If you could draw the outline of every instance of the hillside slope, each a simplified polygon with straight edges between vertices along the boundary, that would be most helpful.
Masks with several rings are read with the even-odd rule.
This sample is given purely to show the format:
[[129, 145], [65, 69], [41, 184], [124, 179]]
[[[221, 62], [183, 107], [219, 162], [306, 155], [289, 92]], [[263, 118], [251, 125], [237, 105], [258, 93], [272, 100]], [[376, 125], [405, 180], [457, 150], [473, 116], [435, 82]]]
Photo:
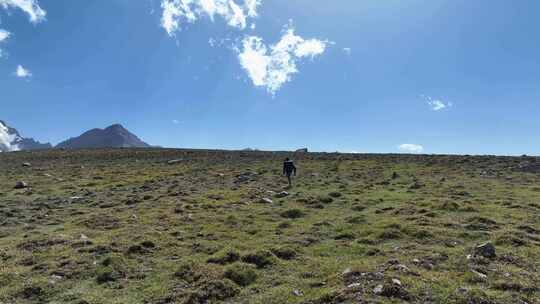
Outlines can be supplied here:
[[[294, 157], [299, 171], [293, 189], [283, 189], [287, 182], [281, 175], [281, 164], [287, 153], [198, 151], [159, 149], [107, 149], [84, 151], [54, 150], [28, 154], [0, 154], [0, 296], [2, 303], [150, 303], [300, 303], [486, 303], [540, 303], [540, 175], [524, 168], [540, 161], [536, 158], [448, 156], [354, 155], [297, 153]], [[29, 188], [13, 189], [17, 181], [25, 181]], [[31, 166], [20, 166], [27, 161]]]

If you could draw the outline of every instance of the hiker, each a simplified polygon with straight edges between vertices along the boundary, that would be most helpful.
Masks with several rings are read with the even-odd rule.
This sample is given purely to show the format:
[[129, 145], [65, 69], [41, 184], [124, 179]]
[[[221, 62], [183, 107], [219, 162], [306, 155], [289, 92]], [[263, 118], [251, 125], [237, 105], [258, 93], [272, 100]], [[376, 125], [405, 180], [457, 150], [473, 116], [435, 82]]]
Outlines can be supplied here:
[[292, 183], [291, 176], [293, 173], [295, 177], [296, 175], [297, 168], [295, 166], [293, 161], [288, 158], [286, 158], [283, 165], [283, 175], [286, 175], [288, 179], [289, 187], [292, 187]]

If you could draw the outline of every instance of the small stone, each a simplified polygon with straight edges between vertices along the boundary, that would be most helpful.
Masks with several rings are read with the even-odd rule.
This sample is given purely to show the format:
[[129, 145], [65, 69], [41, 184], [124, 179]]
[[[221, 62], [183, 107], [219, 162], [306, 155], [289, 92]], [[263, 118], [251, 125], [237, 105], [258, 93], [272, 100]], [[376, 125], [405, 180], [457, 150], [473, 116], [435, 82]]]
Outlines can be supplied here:
[[303, 292], [301, 290], [295, 289], [294, 291], [293, 289], [293, 294], [298, 297], [299, 297], [303, 296]]
[[55, 280], [56, 281], [63, 279], [63, 277], [58, 275], [51, 275], [51, 279]]
[[496, 251], [494, 246], [491, 242], [487, 242], [487, 243], [482, 244], [475, 247], [474, 251], [474, 255], [476, 256], [480, 256], [491, 259], [496, 257]]
[[354, 288], [360, 287], [361, 285], [361, 283], [353, 283], [347, 286], [347, 287], [351, 289]]
[[401, 286], [402, 284], [400, 280], [396, 279], [392, 279], [392, 283], [396, 285]]
[[283, 198], [289, 196], [289, 193], [285, 191], [283, 191], [279, 193], [275, 196], [278, 198]]
[[374, 289], [374, 291], [373, 289], [374, 294], [378, 295], [382, 294], [383, 290], [383, 285], [377, 285]]
[[23, 189], [28, 188], [28, 184], [27, 183], [23, 181], [18, 181], [20, 182], [17, 182], [14, 188], [17, 189]]
[[266, 204], [271, 204], [274, 202], [271, 199], [267, 198], [263, 198], [259, 200], [259, 203]]
[[183, 159], [176, 159], [172, 160], [169, 160], [167, 163], [167, 164], [172, 165], [180, 163], [184, 161]]
[[425, 186], [421, 183], [417, 181], [415, 181], [409, 188], [409, 189], [414, 190], [419, 189]]
[[29, 162], [25, 162], [21, 164], [23, 165], [21, 166], [26, 167], [31, 167], [31, 164]]
[[487, 279], [487, 275], [474, 270], [471, 270], [473, 274], [474, 273], [479, 278], [482, 280], [483, 280]]

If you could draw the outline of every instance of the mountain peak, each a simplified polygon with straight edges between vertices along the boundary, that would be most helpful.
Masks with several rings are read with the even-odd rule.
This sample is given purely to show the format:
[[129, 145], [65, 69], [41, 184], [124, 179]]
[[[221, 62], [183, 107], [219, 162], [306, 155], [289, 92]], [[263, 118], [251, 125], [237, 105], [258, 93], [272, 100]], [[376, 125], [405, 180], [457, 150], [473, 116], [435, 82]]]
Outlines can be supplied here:
[[128, 131], [123, 127], [123, 125], [116, 123], [111, 125], [104, 129], [107, 130], [124, 130]]
[[57, 148], [74, 149], [103, 148], [117, 148], [124, 147], [145, 148], [150, 146], [126, 129], [120, 124], [114, 124], [104, 129], [93, 129], [88, 131], [77, 137], [65, 141], [57, 145]]
[[17, 130], [11, 127], [4, 121], [0, 119], [0, 152], [6, 152], [22, 150], [35, 150], [48, 149], [52, 148], [52, 145], [48, 143], [44, 144], [38, 142], [31, 138], [25, 138], [21, 136]]

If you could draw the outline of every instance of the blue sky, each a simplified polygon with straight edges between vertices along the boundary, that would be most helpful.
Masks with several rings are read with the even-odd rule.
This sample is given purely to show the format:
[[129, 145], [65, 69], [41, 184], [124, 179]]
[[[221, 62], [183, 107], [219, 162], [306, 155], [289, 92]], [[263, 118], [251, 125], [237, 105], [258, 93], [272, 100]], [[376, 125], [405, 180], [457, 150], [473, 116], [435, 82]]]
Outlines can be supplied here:
[[[0, 117], [26, 136], [56, 143], [92, 128], [121, 123], [150, 144], [171, 147], [239, 149], [248, 147], [271, 150], [282, 150], [308, 147], [313, 151], [404, 152], [475, 154], [540, 154], [540, 109], [540, 2], [531, 0], [516, 1], [496, 0], [407, 0], [338, 0], [334, 1], [290, 0], [233, 1], [241, 11], [240, 17], [226, 0], [196, 1], [190, 6], [193, 22], [187, 22], [187, 11], [178, 11], [180, 0], [0, 0]], [[199, 2], [226, 5], [211, 12]], [[32, 15], [38, 6], [46, 13], [43, 19]], [[24, 12], [25, 4], [34, 10]], [[164, 20], [167, 11], [172, 19]]]

